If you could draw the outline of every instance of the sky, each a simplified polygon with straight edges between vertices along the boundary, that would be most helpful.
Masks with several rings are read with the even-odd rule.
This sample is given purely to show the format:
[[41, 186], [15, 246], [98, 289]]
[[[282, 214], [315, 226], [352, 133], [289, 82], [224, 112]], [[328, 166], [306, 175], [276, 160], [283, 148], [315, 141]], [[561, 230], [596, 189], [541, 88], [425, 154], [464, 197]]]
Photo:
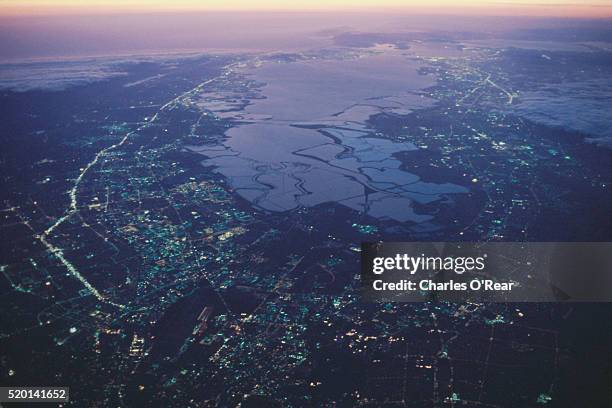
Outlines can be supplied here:
[[202, 0], [0, 0], [0, 63], [36, 59], [73, 57], [131, 55], [154, 52], [273, 50], [300, 50], [329, 45], [334, 32], [456, 31], [493, 33], [528, 28], [544, 28], [578, 21], [583, 28], [612, 30], [612, 0], [485, 0], [222, 0], [216, 1]]
[[276, 10], [289, 11], [358, 10], [368, 9], [381, 10], [400, 9], [408, 11], [421, 11], [426, 13], [492, 15], [518, 15], [580, 17], [612, 17], [612, 0], [426, 0], [274, 0], [142, 0], [0, 0], [0, 16], [19, 15], [120, 13], [127, 12], [141, 12], [229, 10], [238, 11], [263, 11]]

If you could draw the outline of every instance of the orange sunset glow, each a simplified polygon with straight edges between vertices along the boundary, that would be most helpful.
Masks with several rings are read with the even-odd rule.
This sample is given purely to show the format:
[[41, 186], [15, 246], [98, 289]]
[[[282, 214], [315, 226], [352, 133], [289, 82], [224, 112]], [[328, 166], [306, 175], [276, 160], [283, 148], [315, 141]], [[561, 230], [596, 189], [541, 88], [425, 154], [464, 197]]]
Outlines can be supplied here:
[[577, 2], [573, 0], [540, 0], [532, 2], [524, 0], [467, 0], [463, 1], [433, 0], [425, 2], [414, 0], [363, 0], [359, 1], [341, 0], [298, 0], [290, 2], [279, 0], [250, 1], [246, 0], [205, 1], [191, 0], [164, 1], [156, 0], [105, 0], [80, 1], [72, 0], [8, 0], [0, 2], [0, 15], [83, 14], [137, 12], [207, 11], [332, 11], [387, 10], [439, 14], [507, 15], [574, 17], [601, 18], [612, 17], [612, 0], [591, 0], [584, 2]]

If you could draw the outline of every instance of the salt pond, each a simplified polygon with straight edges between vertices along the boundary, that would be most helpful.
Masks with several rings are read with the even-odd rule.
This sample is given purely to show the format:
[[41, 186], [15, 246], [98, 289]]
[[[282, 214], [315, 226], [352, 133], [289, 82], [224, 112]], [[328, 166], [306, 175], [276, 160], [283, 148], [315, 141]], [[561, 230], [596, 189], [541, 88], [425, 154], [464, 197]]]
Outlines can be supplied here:
[[434, 77], [419, 74], [420, 63], [394, 49], [381, 53], [349, 58], [306, 58], [295, 61], [269, 60], [242, 69], [239, 74], [244, 79], [255, 80], [258, 97], [250, 98], [246, 106], [235, 103], [239, 98], [234, 91], [212, 90], [201, 95], [201, 107], [223, 118], [240, 120], [228, 130], [222, 146], [202, 146], [193, 148], [208, 157], [203, 164], [215, 166], [217, 171], [227, 177], [237, 193], [261, 208], [272, 211], [286, 211], [302, 206], [312, 206], [328, 202], [336, 202], [375, 217], [421, 223], [432, 219], [432, 215], [416, 213], [412, 208], [413, 201], [427, 203], [441, 199], [444, 194], [467, 192], [464, 187], [448, 183], [442, 184], [424, 183], [416, 175], [400, 170], [400, 161], [393, 157], [395, 153], [417, 149], [411, 142], [396, 142], [376, 136], [367, 123], [369, 117], [378, 113], [403, 114], [432, 105], [434, 101], [422, 95], [422, 90], [435, 84]]

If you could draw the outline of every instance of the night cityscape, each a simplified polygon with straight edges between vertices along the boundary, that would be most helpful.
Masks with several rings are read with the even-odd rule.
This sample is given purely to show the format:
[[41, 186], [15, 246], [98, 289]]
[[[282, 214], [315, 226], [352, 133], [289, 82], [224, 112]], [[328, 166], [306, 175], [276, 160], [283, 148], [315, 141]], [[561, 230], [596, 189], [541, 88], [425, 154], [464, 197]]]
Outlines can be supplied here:
[[[612, 110], [612, 19], [555, 22], [495, 32], [475, 26], [459, 29], [355, 29], [351, 22], [316, 31], [318, 45], [299, 48], [204, 50], [4, 61], [0, 65], [1, 172], [0, 227], [0, 386], [69, 386], [70, 401], [59, 406], [92, 407], [399, 407], [610, 407], [612, 307], [607, 303], [364, 302], [360, 295], [360, 255], [362, 242], [394, 241], [539, 242], [612, 242]], [[2, 53], [10, 54], [9, 26], [0, 32]]]

